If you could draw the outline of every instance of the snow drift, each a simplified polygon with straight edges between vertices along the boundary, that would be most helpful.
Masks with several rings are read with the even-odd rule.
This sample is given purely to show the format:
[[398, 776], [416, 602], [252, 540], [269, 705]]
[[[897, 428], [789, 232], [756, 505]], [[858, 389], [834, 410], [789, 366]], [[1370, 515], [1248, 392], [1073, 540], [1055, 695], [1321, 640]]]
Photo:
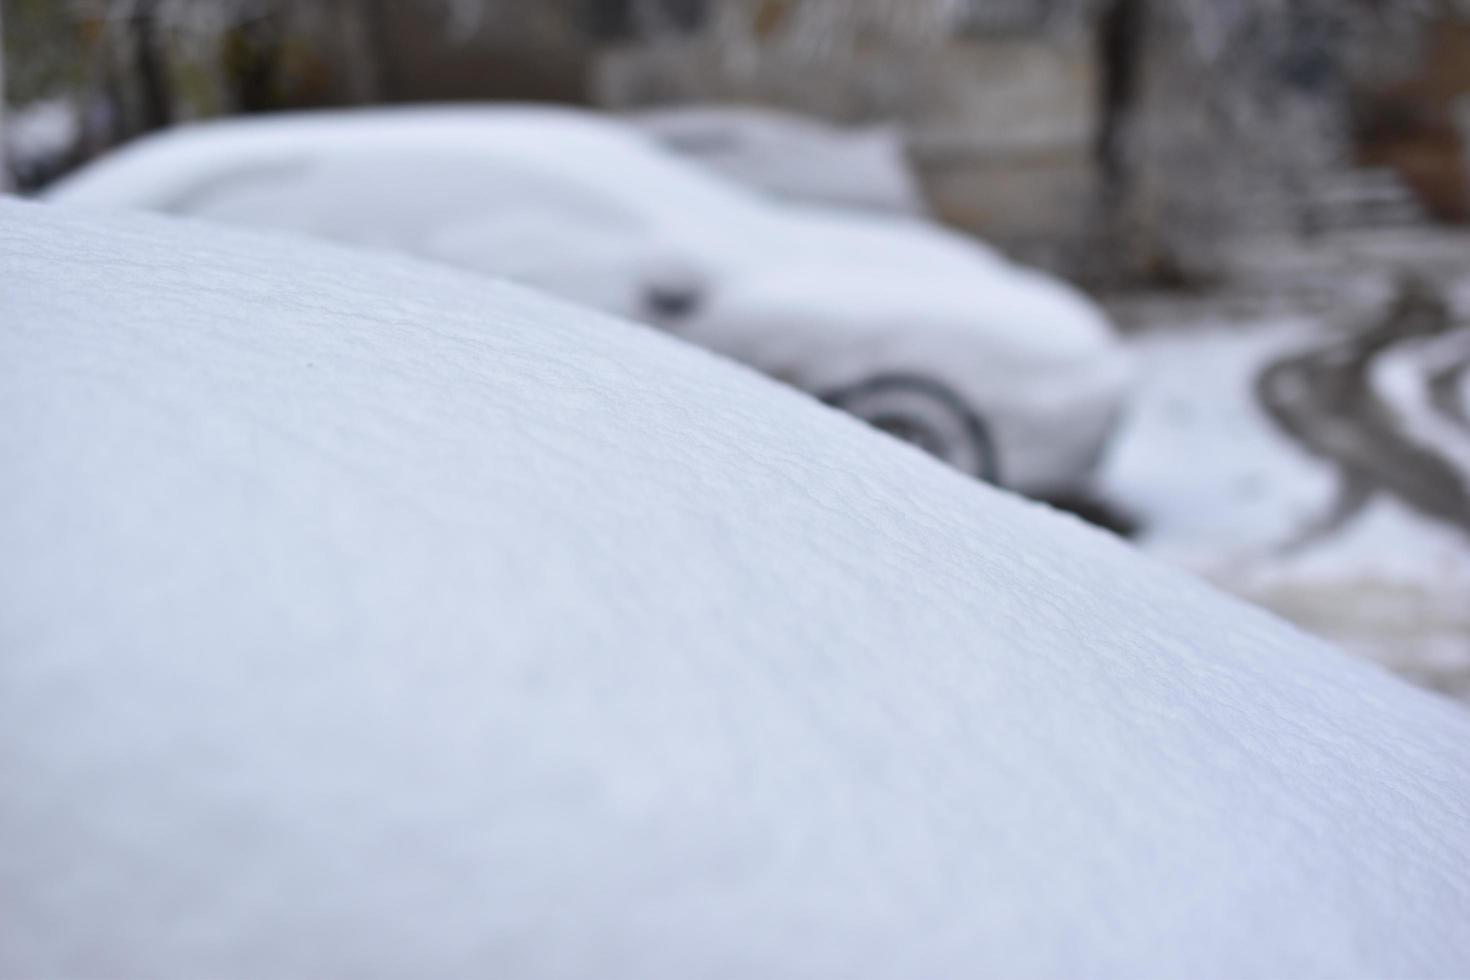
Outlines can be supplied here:
[[34, 205], [0, 205], [0, 841], [0, 975], [501, 976], [1445, 975], [1470, 970], [1470, 720], [1457, 708], [1343, 656], [1068, 519], [981, 486], [786, 389], [653, 333], [449, 269], [135, 216], [100, 219]]

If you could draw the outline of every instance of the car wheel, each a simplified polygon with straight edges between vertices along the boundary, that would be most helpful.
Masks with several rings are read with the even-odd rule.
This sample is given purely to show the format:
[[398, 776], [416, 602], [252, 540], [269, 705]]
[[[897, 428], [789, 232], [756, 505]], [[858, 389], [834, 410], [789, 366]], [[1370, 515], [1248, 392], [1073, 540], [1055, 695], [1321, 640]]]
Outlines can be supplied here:
[[821, 400], [915, 446], [962, 471], [991, 483], [1000, 483], [1000, 470], [997, 452], [990, 430], [981, 415], [950, 387], [926, 376], [898, 373], [878, 375], [820, 394]]

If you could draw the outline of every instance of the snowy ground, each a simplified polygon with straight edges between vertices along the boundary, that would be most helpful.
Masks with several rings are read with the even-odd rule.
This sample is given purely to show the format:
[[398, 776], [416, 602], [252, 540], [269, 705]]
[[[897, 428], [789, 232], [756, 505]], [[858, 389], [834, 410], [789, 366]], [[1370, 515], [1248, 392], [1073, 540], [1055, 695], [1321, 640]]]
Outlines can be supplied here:
[[[1426, 685], [1470, 701], [1470, 501], [1463, 492], [1470, 479], [1470, 390], [1465, 373], [1445, 370], [1470, 360], [1465, 267], [1470, 243], [1455, 236], [1400, 233], [1346, 236], [1313, 249], [1265, 248], [1252, 252], [1239, 289], [1202, 301], [1151, 299], [1119, 308], [1134, 330], [1142, 378], [1130, 420], [1103, 473], [1107, 493], [1134, 510], [1144, 524], [1143, 547]], [[1379, 451], [1352, 442], [1371, 422], [1334, 415], [1305, 440], [1290, 437], [1257, 397], [1258, 376], [1271, 365], [1301, 366], [1303, 351], [1319, 351], [1318, 364], [1345, 354], [1384, 315], [1399, 276], [1408, 270], [1435, 283], [1451, 303], [1456, 329], [1435, 338], [1404, 338], [1367, 357], [1359, 379], [1386, 410], [1377, 421], [1395, 426], [1402, 444]], [[1345, 484], [1362, 485], [1340, 524], [1312, 533], [1342, 502]], [[1417, 482], [1404, 476], [1427, 459], [1433, 471]], [[1355, 448], [1364, 450], [1364, 468], [1341, 463]], [[1437, 494], [1421, 493], [1437, 477]]]

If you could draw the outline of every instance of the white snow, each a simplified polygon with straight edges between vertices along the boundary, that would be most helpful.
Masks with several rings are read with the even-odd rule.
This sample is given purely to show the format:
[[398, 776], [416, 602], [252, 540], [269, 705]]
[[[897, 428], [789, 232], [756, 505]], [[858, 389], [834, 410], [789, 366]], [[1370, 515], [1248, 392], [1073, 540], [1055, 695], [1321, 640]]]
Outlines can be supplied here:
[[0, 974], [19, 976], [1214, 976], [1455, 975], [1470, 969], [1469, 716], [1069, 519], [977, 484], [787, 389], [643, 329], [429, 264], [152, 218], [0, 204], [0, 841]]
[[906, 158], [902, 132], [896, 125], [842, 127], [793, 113], [752, 106], [712, 105], [687, 105], [641, 112], [630, 117], [641, 129], [672, 150], [764, 191], [799, 201], [837, 205], [894, 214], [917, 216], [927, 213], [922, 192]]
[[1252, 330], [1224, 322], [1150, 333], [1129, 342], [1138, 366], [1138, 386], [1132, 394], [1125, 424], [1107, 459], [1101, 481], [1107, 492], [1140, 512], [1146, 522], [1144, 544], [1169, 559], [1189, 564], [1230, 563], [1268, 552], [1329, 506], [1337, 488], [1331, 470], [1281, 437], [1255, 401], [1251, 390], [1256, 372], [1275, 355], [1312, 344], [1320, 335], [1312, 321], [1280, 318]]
[[[1075, 290], [1040, 273], [1015, 267], [986, 247], [916, 221], [815, 208], [784, 207], [662, 151], [624, 124], [586, 112], [501, 106], [292, 114], [185, 127], [131, 145], [58, 184], [47, 197], [72, 207], [151, 209], [391, 249], [517, 280], [616, 313], [649, 322], [818, 394], [884, 373], [914, 372], [952, 387], [986, 418], [997, 436], [1005, 484], [1035, 494], [1073, 488], [1088, 477], [1128, 377], [1127, 362], [1102, 311]], [[650, 296], [670, 290], [693, 297], [689, 313], [664, 317], [650, 307]]]

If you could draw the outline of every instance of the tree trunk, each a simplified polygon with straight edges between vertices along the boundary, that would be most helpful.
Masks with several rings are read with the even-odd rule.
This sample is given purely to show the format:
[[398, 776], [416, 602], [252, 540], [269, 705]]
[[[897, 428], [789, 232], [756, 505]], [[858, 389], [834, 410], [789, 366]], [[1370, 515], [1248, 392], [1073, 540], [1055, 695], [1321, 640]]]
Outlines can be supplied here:
[[1103, 246], [1093, 252], [1107, 258], [1094, 260], [1095, 267], [1088, 274], [1104, 281], [1127, 277], [1134, 271], [1128, 267], [1138, 261], [1138, 230], [1130, 220], [1130, 209], [1137, 186], [1130, 152], [1130, 131], [1137, 125], [1143, 65], [1148, 0], [1109, 0], [1100, 10], [1095, 39], [1100, 78], [1095, 153], [1099, 177], [1097, 228]]
[[159, 46], [157, 9], [157, 0], [139, 0], [131, 26], [131, 39], [140, 95], [140, 130], [146, 132], [163, 128], [171, 124], [174, 115], [166, 59]]
[[6, 151], [5, 86], [5, 64], [3, 3], [0, 3], [0, 194], [11, 190], [11, 179], [8, 158]]

